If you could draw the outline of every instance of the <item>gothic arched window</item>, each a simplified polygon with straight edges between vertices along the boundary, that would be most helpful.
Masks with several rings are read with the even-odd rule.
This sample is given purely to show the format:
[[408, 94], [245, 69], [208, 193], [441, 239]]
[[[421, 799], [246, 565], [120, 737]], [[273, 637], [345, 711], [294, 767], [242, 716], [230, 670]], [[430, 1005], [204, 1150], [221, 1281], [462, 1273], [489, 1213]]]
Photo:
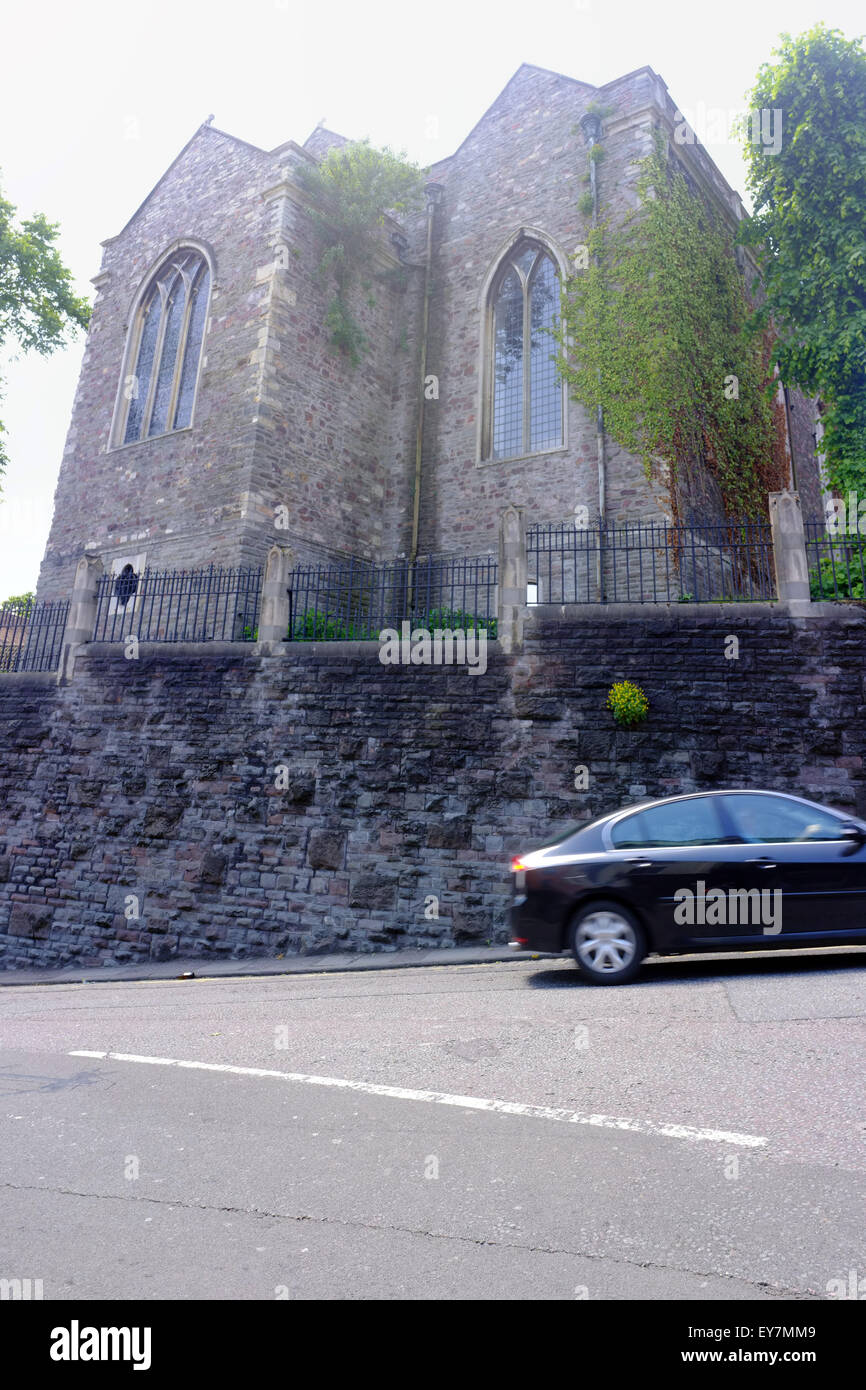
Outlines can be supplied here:
[[492, 285], [488, 306], [489, 355], [482, 457], [493, 460], [517, 457], [560, 447], [563, 442], [563, 393], [561, 379], [555, 364], [556, 342], [550, 330], [558, 323], [560, 290], [558, 269], [551, 255], [537, 242], [522, 240], [508, 253]]
[[118, 430], [118, 443], [128, 443], [188, 427], [191, 421], [210, 291], [210, 270], [204, 255], [190, 248], [182, 248], [159, 267], [141, 301], [132, 326], [131, 349], [122, 391], [125, 412]]

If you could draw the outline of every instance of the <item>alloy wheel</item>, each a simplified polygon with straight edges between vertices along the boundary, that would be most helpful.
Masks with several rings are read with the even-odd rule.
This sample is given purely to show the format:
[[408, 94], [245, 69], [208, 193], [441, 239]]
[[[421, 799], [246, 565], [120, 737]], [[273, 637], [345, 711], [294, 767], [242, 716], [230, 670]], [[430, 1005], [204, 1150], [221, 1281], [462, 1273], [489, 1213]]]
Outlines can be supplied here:
[[627, 969], [633, 960], [638, 946], [634, 929], [627, 918], [607, 909], [588, 914], [580, 923], [575, 934], [575, 952], [580, 962], [592, 973], [617, 974]]

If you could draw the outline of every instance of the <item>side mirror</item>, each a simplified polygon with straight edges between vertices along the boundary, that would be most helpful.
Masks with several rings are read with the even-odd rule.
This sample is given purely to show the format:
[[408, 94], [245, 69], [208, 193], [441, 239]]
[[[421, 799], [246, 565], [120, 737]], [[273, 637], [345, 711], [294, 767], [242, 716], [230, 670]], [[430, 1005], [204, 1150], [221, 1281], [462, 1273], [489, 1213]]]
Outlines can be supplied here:
[[841, 829], [841, 839], [857, 844], [863, 844], [866, 840], [866, 832], [860, 826], [850, 823], [844, 823]]

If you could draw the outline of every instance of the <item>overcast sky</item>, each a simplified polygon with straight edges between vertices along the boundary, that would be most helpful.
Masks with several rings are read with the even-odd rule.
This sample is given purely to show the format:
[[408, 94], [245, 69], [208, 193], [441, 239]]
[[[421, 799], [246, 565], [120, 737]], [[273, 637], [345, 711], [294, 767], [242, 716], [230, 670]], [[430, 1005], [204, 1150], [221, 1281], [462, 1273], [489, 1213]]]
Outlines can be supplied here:
[[[681, 0], [333, 0], [325, 4], [299, 4], [294, 0], [136, 0], [41, 0], [39, 4], [7, 1], [0, 12], [3, 56], [0, 90], [0, 186], [23, 218], [38, 211], [61, 224], [60, 250], [81, 294], [92, 295], [90, 280], [101, 264], [100, 241], [118, 232], [201, 122], [213, 112], [216, 125], [267, 150], [290, 138], [302, 142], [320, 120], [343, 135], [389, 145], [425, 165], [452, 153], [522, 62], [547, 67], [598, 85], [646, 64], [658, 72], [731, 184], [745, 194], [742, 162], [736, 144], [715, 141], [713, 112], [740, 110], [760, 64], [768, 59], [782, 29], [797, 35], [819, 19], [855, 38], [866, 26], [862, 0], [788, 0], [781, 7], [740, 0], [690, 7]], [[80, 334], [76, 345], [46, 360], [35, 356], [1, 363], [7, 396], [0, 406], [10, 463], [0, 501], [0, 599], [34, 587], [50, 523], [53, 498], [83, 348]]]

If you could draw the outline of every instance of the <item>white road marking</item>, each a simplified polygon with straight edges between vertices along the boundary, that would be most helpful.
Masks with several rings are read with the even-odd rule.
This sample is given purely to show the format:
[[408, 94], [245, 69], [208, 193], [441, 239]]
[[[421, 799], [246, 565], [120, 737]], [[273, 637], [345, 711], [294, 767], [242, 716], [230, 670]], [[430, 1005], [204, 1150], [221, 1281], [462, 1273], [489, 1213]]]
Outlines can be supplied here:
[[714, 1129], [619, 1118], [558, 1108], [405, 1088], [353, 1080], [239, 1066], [110, 1052], [77, 1050], [69, 1052], [69, 1056], [160, 1066], [176, 1067], [287, 1081], [348, 1090], [374, 1095], [497, 1113], [501, 1113], [694, 1141], [702, 1141], [753, 1148], [767, 1146], [768, 1138]]

